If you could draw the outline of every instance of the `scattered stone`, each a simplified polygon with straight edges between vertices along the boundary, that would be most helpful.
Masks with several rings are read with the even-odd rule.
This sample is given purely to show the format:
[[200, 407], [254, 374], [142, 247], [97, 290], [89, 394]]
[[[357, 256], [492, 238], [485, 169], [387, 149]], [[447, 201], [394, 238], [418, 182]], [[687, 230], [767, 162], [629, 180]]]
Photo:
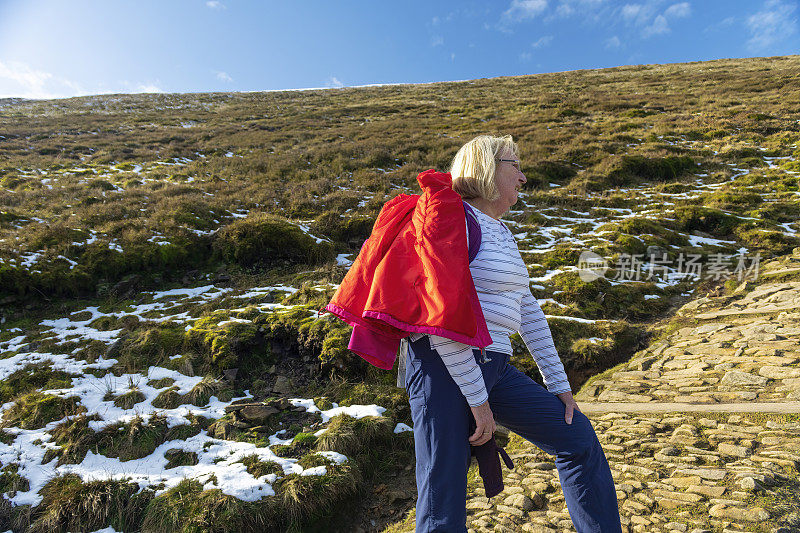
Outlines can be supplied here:
[[251, 405], [242, 408], [238, 411], [238, 415], [248, 423], [261, 425], [267, 422], [271, 416], [279, 412], [279, 410], [274, 407], [267, 405]]
[[738, 386], [763, 386], [767, 384], [768, 379], [764, 377], [736, 370], [729, 370], [722, 378], [721, 383], [725, 385]]
[[769, 519], [770, 515], [767, 511], [759, 507], [748, 508], [734, 507], [729, 507], [723, 504], [718, 504], [712, 506], [709, 510], [709, 515], [713, 517], [738, 521], [757, 522], [763, 521]]
[[286, 376], [279, 375], [277, 378], [275, 383], [272, 388], [272, 391], [277, 394], [291, 394], [292, 390], [289, 380]]

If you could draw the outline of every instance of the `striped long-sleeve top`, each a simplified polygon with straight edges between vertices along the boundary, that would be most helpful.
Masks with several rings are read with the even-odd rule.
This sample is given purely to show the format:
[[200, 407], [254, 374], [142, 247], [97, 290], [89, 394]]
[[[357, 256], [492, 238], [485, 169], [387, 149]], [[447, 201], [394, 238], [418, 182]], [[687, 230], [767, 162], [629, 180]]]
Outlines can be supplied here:
[[[492, 341], [486, 350], [512, 354], [512, 349], [509, 336], [515, 331], [519, 333], [533, 357], [543, 377], [544, 382], [549, 392], [558, 393], [571, 390], [563, 365], [555, 348], [550, 330], [543, 312], [530, 290], [528, 272], [511, 231], [501, 222], [475, 208], [482, 234], [480, 250], [471, 263], [470, 268], [476, 290]], [[471, 406], [481, 405], [489, 399], [480, 369], [473, 356], [473, 347], [462, 343], [430, 334], [431, 347], [440, 355], [450, 374]], [[422, 334], [414, 334], [410, 337], [413, 342], [420, 338]]]

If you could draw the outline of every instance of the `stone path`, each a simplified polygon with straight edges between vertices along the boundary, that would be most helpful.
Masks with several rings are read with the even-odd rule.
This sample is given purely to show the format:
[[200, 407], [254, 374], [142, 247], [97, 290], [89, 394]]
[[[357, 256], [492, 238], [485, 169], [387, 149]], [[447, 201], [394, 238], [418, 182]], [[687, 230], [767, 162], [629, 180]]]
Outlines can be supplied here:
[[[765, 264], [759, 282], [743, 284], [733, 295], [695, 300], [683, 307], [659, 339], [627, 362], [592, 379], [577, 395], [578, 404], [590, 418], [605, 451], [615, 479], [624, 532], [800, 532], [800, 415], [800, 297], [800, 281], [771, 281], [799, 274], [800, 248], [793, 255]], [[552, 458], [514, 435], [509, 445], [517, 466], [514, 471], [505, 470], [506, 491], [489, 501], [478, 486], [467, 503], [469, 532], [504, 531], [554, 532], [573, 531]]]

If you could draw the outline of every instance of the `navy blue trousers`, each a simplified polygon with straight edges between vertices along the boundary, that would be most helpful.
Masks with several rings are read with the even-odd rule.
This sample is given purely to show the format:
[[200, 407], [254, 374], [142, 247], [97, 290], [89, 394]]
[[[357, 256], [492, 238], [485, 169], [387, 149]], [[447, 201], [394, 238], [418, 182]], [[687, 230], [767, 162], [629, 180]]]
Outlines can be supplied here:
[[[474, 353], [480, 365], [488, 392], [490, 405], [496, 422], [517, 433], [547, 453], [553, 455], [570, 516], [578, 533], [620, 533], [621, 527], [615, 489], [609, 466], [593, 428], [585, 415], [575, 410], [571, 426], [564, 421], [565, 407], [561, 400], [511, 365], [509, 355], [496, 352], [485, 352], [489, 362], [481, 363], [480, 351], [475, 348]], [[418, 493], [416, 512], [416, 532], [466, 532], [466, 475], [471, 459], [469, 441], [469, 406], [438, 355], [431, 347], [427, 335], [409, 345], [406, 369], [406, 384], [413, 418], [416, 459], [416, 477]]]

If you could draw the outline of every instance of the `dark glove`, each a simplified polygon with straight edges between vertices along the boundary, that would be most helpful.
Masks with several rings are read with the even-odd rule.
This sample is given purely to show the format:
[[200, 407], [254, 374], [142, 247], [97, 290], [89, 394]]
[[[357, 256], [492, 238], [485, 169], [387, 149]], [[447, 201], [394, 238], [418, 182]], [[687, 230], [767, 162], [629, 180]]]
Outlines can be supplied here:
[[[475, 456], [478, 463], [479, 473], [483, 481], [486, 497], [492, 497], [502, 492], [504, 488], [500, 459], [501, 456], [506, 465], [509, 469], [513, 469], [514, 465], [506, 451], [496, 443], [493, 435], [488, 442], [478, 446], [471, 446], [471, 455]], [[474, 432], [476, 425], [473, 418], [471, 418], [469, 435]]]

